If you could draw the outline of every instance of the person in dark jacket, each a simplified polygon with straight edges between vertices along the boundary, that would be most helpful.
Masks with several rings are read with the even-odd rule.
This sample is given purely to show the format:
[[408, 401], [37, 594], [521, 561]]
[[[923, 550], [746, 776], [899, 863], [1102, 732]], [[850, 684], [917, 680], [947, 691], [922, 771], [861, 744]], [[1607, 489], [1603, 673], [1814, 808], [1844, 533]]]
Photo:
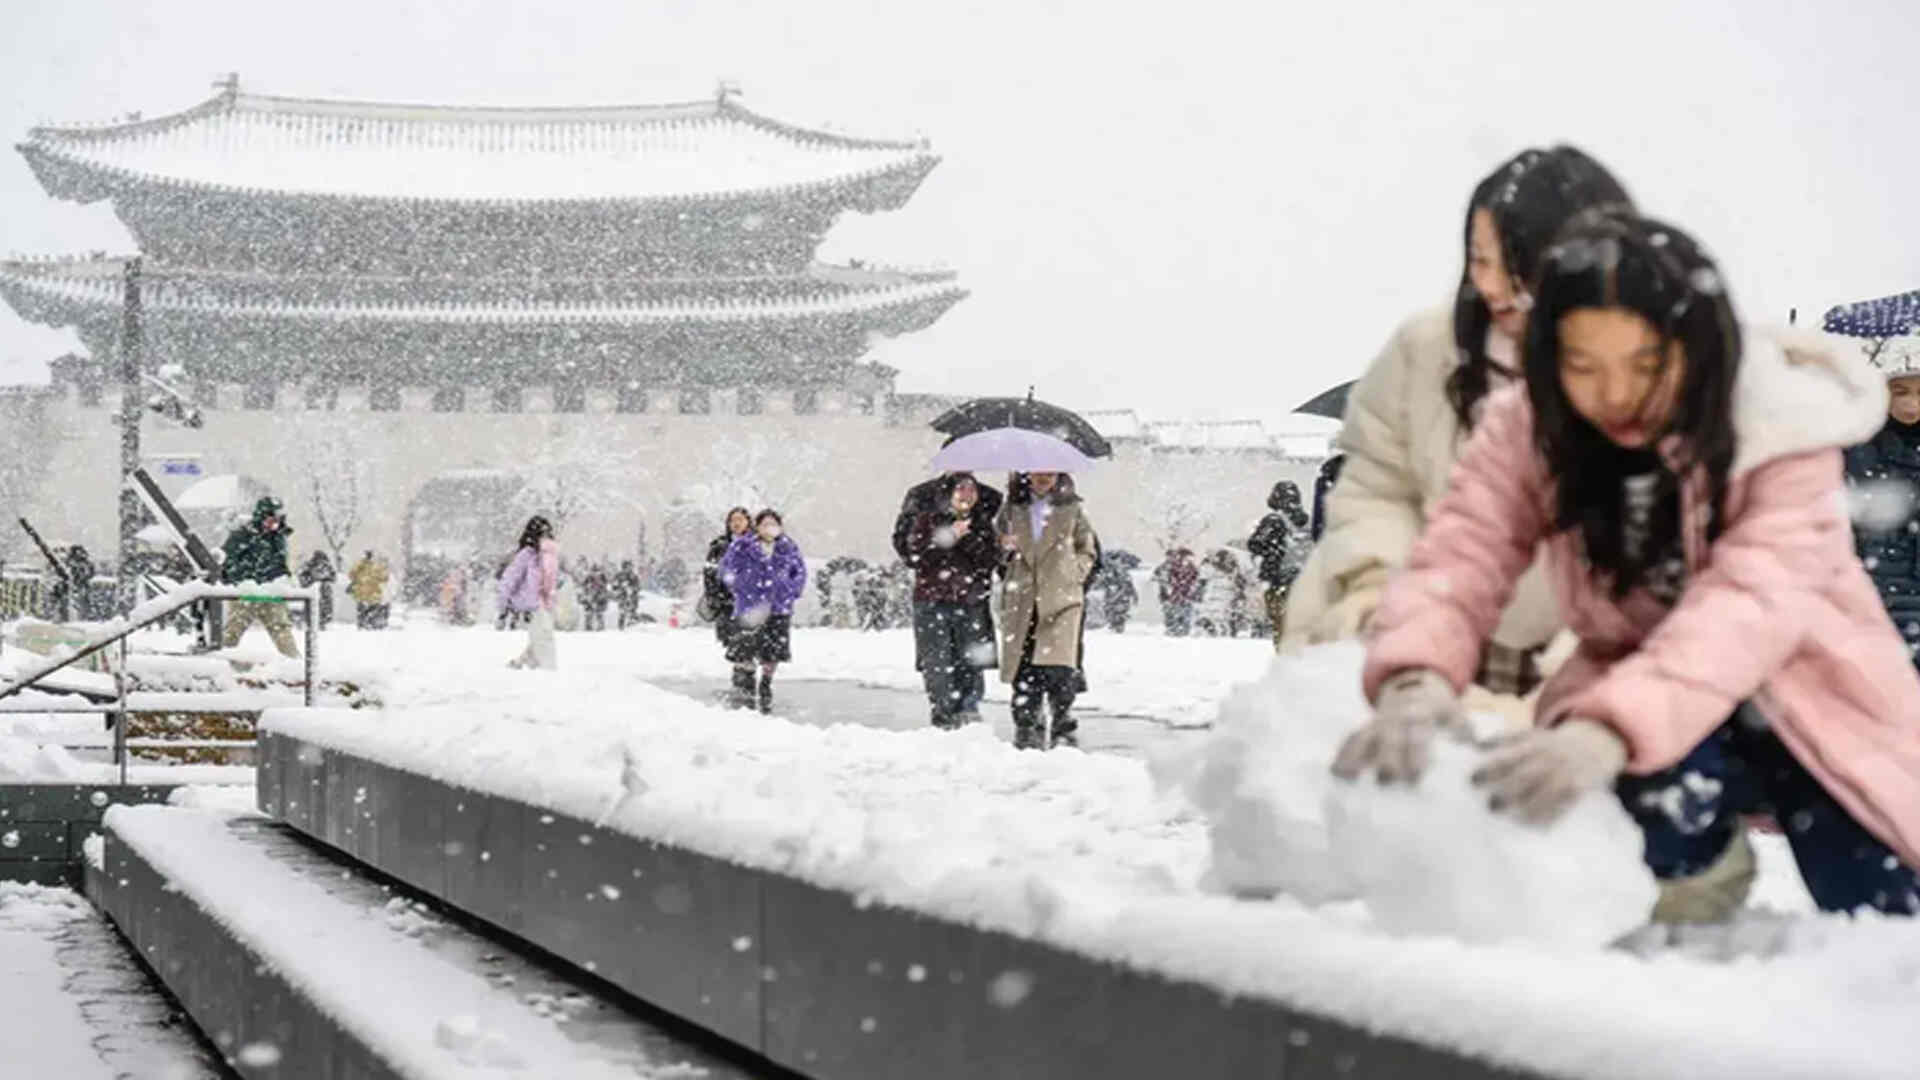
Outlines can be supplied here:
[[1276, 650], [1280, 643], [1288, 592], [1299, 571], [1299, 540], [1311, 525], [1302, 507], [1299, 489], [1292, 481], [1282, 480], [1274, 485], [1267, 502], [1270, 512], [1263, 517], [1248, 540], [1248, 550], [1258, 561], [1258, 574], [1265, 587], [1265, 605]]
[[[1109, 556], [1096, 572], [1095, 587], [1102, 591], [1107, 626], [1116, 633], [1124, 634], [1132, 609], [1138, 598], [1137, 589], [1132, 580], [1128, 560]], [[1116, 550], [1114, 557], [1123, 554]]]
[[71, 588], [73, 617], [80, 621], [91, 621], [102, 617], [95, 602], [92, 584], [96, 571], [89, 554], [82, 545], [76, 544], [69, 547], [66, 554], [66, 567]]
[[754, 665], [751, 660], [732, 660], [734, 652], [733, 642], [739, 628], [734, 616], [734, 595], [722, 574], [722, 563], [732, 542], [752, 531], [751, 516], [747, 508], [735, 506], [726, 514], [723, 533], [710, 542], [703, 574], [702, 613], [712, 621], [718, 641], [733, 665], [732, 686], [729, 702], [735, 708], [753, 707], [756, 690]]
[[1322, 463], [1315, 480], [1310, 531], [1311, 539], [1317, 544], [1326, 528], [1325, 507], [1327, 497], [1337, 482], [1345, 460], [1345, 454], [1337, 454]]
[[583, 614], [583, 629], [589, 631], [605, 631], [605, 610], [611, 599], [612, 588], [610, 578], [605, 565], [599, 562], [593, 562], [588, 564], [581, 581], [581, 595]]
[[[287, 538], [293, 530], [285, 524], [280, 501], [270, 496], [258, 499], [248, 523], [232, 531], [223, 545], [222, 581], [227, 584], [255, 583], [266, 584], [289, 576]], [[267, 630], [279, 652], [288, 657], [298, 657], [285, 604], [269, 601], [229, 601], [223, 643], [227, 648], [235, 647], [251, 623], [258, 622]]]
[[934, 727], [955, 728], [980, 720], [979, 707], [985, 691], [984, 669], [997, 666], [997, 649], [990, 603], [993, 575], [1001, 559], [993, 527], [993, 514], [986, 511], [977, 479], [961, 472], [940, 479], [947, 495], [939, 505], [925, 506], [915, 514], [906, 538], [907, 560], [913, 569], [912, 607], [917, 669], [922, 673]]
[[334, 566], [324, 551], [317, 550], [303, 565], [298, 580], [302, 586], [318, 586], [319, 600], [317, 605], [319, 624], [323, 628], [331, 622], [333, 615], [333, 583], [337, 576]]
[[1889, 419], [1872, 440], [1845, 451], [1845, 473], [1854, 495], [1855, 547], [1897, 629], [1920, 666], [1920, 356], [1900, 353], [1881, 363], [1888, 375]]
[[617, 610], [617, 628], [623, 630], [638, 622], [638, 610], [641, 588], [639, 575], [632, 560], [623, 560], [619, 570], [612, 576], [611, 587], [612, 597]]
[[1186, 637], [1191, 631], [1194, 606], [1200, 594], [1200, 570], [1190, 549], [1181, 546], [1170, 551], [1165, 561], [1155, 570], [1154, 575], [1163, 612], [1164, 625], [1169, 636]]
[[[950, 481], [957, 476], [973, 477], [971, 473], [948, 473], [913, 486], [905, 494], [893, 528], [892, 546], [897, 556], [910, 568], [914, 567], [914, 559], [908, 547], [907, 540], [916, 516], [923, 512], [939, 512], [950, 497]], [[991, 520], [999, 512], [1004, 496], [996, 489], [974, 479], [979, 495], [978, 503]]]

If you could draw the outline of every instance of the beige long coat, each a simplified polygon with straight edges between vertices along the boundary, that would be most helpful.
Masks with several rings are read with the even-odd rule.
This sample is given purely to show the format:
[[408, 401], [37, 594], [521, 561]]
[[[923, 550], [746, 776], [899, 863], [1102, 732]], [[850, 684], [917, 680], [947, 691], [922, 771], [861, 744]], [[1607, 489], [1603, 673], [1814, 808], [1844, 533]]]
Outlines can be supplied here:
[[[1326, 500], [1327, 529], [1303, 566], [1290, 596], [1282, 643], [1285, 650], [1352, 635], [1354, 615], [1375, 605], [1388, 577], [1405, 565], [1418, 537], [1444, 493], [1464, 440], [1446, 392], [1446, 380], [1459, 363], [1449, 309], [1436, 309], [1413, 317], [1403, 324], [1352, 390], [1336, 449], [1347, 456], [1339, 481]], [[1557, 604], [1538, 561], [1521, 579], [1491, 639], [1512, 648], [1532, 648], [1548, 642], [1561, 627]]]
[[996, 535], [1013, 535], [1016, 545], [1009, 557], [1002, 586], [1001, 651], [1000, 673], [1003, 682], [1014, 682], [1029, 628], [1034, 627], [1035, 646], [1032, 664], [1078, 667], [1085, 594], [1084, 584], [1095, 563], [1096, 535], [1077, 496], [1056, 497], [1047, 525], [1037, 541], [1031, 535], [1029, 503], [1007, 502], [996, 519]]

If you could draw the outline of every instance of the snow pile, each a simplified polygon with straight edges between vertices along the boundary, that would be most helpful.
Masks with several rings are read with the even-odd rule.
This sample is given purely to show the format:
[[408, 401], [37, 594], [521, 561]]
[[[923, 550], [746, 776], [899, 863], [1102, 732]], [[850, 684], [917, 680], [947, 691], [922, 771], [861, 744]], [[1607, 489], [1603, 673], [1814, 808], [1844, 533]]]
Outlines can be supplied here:
[[1378, 927], [1394, 934], [1440, 934], [1483, 943], [1511, 939], [1578, 947], [1600, 947], [1646, 923], [1656, 898], [1656, 887], [1641, 858], [1642, 834], [1609, 791], [1590, 792], [1549, 828], [1529, 826], [1492, 812], [1468, 778], [1484, 757], [1479, 749], [1449, 739], [1435, 742], [1431, 767], [1417, 787], [1333, 781], [1326, 805], [1328, 835], [1344, 876], [1364, 897]]
[[1601, 947], [1644, 923], [1655, 899], [1654, 881], [1641, 862], [1641, 833], [1608, 791], [1589, 794], [1550, 828], [1531, 827], [1492, 813], [1469, 779], [1483, 752], [1460, 741], [1437, 739], [1428, 773], [1416, 787], [1341, 782], [1327, 771], [1341, 740], [1367, 720], [1368, 709], [1359, 691], [1362, 649], [1342, 643], [1276, 659], [1266, 678], [1229, 696], [1206, 746], [1183, 759], [1161, 761], [1156, 770], [1162, 785], [1177, 787], [1208, 819], [1212, 863], [1205, 880], [1213, 889], [1240, 894], [1285, 893], [1309, 904], [1363, 898], [1374, 927], [1400, 935], [1432, 934], [1485, 943], [1511, 939], [1578, 947]]
[[[408, 708], [275, 710], [262, 726], [414, 773], [535, 805], [634, 836], [798, 877], [872, 901], [1046, 942], [1064, 950], [1211, 986], [1548, 1075], [1686, 1080], [1725, 1075], [1770, 1080], [1815, 1076], [1908, 1079], [1920, 1049], [1911, 1003], [1920, 991], [1920, 921], [1818, 917], [1764, 931], [1770, 945], [1656, 946], [1644, 955], [1620, 949], [1544, 947], [1533, 941], [1384, 934], [1364, 904], [1308, 906], [1289, 896], [1252, 902], [1202, 890], [1212, 822], [1157, 791], [1143, 762], [1106, 754], [1017, 752], [982, 730], [891, 732], [844, 725], [820, 729], [711, 707], [662, 691], [608, 665], [552, 673], [509, 672], [486, 657], [395, 679], [390, 698], [416, 702]], [[1310, 720], [1353, 722], [1356, 650], [1298, 657], [1291, 682], [1243, 693], [1249, 710], [1262, 693], [1279, 694], [1305, 737], [1323, 740], [1301, 782], [1325, 790], [1334, 732], [1314, 732]], [[1263, 730], [1248, 711], [1222, 721], [1253, 747], [1249, 761], [1288, 762], [1271, 709]], [[686, 895], [626, 886], [608, 900], [687, 905]], [[1243, 769], [1237, 798], [1254, 799], [1273, 772]], [[1016, 1005], [1024, 988], [1016, 978], [1001, 987]]]
[[1365, 707], [1358, 690], [1359, 647], [1342, 644], [1315, 650], [1315, 660], [1278, 657], [1261, 680], [1236, 687], [1223, 703], [1205, 744], [1185, 754], [1161, 756], [1153, 762], [1154, 777], [1163, 789], [1178, 789], [1207, 820], [1211, 859], [1202, 884], [1217, 891], [1254, 897], [1283, 893], [1313, 905], [1354, 897], [1356, 891], [1331, 851], [1322, 803], [1332, 783], [1327, 770], [1339, 745]]
[[83, 778], [90, 770], [64, 748], [50, 744], [43, 745], [25, 739], [9, 736], [0, 736], [0, 780], [9, 782], [76, 780]]

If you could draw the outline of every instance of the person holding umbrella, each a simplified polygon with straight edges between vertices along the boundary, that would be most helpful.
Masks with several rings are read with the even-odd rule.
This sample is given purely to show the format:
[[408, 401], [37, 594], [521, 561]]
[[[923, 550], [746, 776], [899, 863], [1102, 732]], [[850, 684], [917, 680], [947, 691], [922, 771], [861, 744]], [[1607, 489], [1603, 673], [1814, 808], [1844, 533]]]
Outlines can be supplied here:
[[925, 508], [915, 514], [907, 538], [908, 563], [915, 573], [912, 600], [917, 669], [923, 674], [934, 727], [952, 729], [977, 721], [985, 687], [983, 670], [998, 664], [993, 619], [989, 601], [999, 556], [989, 504], [996, 513], [1002, 503], [996, 494], [990, 505], [982, 496], [982, 488], [971, 474], [957, 473], [940, 479], [947, 495], [941, 506]]
[[[966, 402], [933, 421], [932, 426], [950, 437], [930, 466], [938, 472], [1008, 469], [1011, 474], [1008, 500], [993, 520], [1003, 566], [1000, 677], [1012, 685], [1017, 747], [1036, 748], [1076, 744], [1077, 726], [1070, 709], [1082, 684], [1081, 645], [1087, 586], [1099, 559], [1099, 543], [1073, 486], [1072, 473], [1092, 467], [1095, 458], [1111, 456], [1111, 446], [1085, 419], [1066, 409], [1036, 400], [1031, 393], [1025, 398], [984, 398]], [[1050, 709], [1049, 724], [1042, 725], [1042, 705]]]
[[[1016, 747], [1044, 749], [1060, 745], [1077, 745], [1077, 722], [1070, 713], [1077, 691], [1086, 583], [1096, 561], [1097, 538], [1068, 473], [1037, 471], [1012, 475], [1008, 499], [995, 524], [1003, 561], [1001, 651], [1001, 678], [1013, 686], [1012, 713], [1016, 730]], [[1042, 726], [1042, 704], [1050, 711], [1050, 724]]]

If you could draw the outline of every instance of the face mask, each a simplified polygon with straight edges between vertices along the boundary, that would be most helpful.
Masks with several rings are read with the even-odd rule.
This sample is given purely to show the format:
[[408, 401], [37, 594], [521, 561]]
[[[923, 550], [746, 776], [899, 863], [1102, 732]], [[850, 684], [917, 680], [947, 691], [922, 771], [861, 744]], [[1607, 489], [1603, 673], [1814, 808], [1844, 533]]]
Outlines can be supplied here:
[[770, 524], [760, 527], [760, 534], [763, 539], [770, 540], [778, 539], [782, 532], [781, 526]]

